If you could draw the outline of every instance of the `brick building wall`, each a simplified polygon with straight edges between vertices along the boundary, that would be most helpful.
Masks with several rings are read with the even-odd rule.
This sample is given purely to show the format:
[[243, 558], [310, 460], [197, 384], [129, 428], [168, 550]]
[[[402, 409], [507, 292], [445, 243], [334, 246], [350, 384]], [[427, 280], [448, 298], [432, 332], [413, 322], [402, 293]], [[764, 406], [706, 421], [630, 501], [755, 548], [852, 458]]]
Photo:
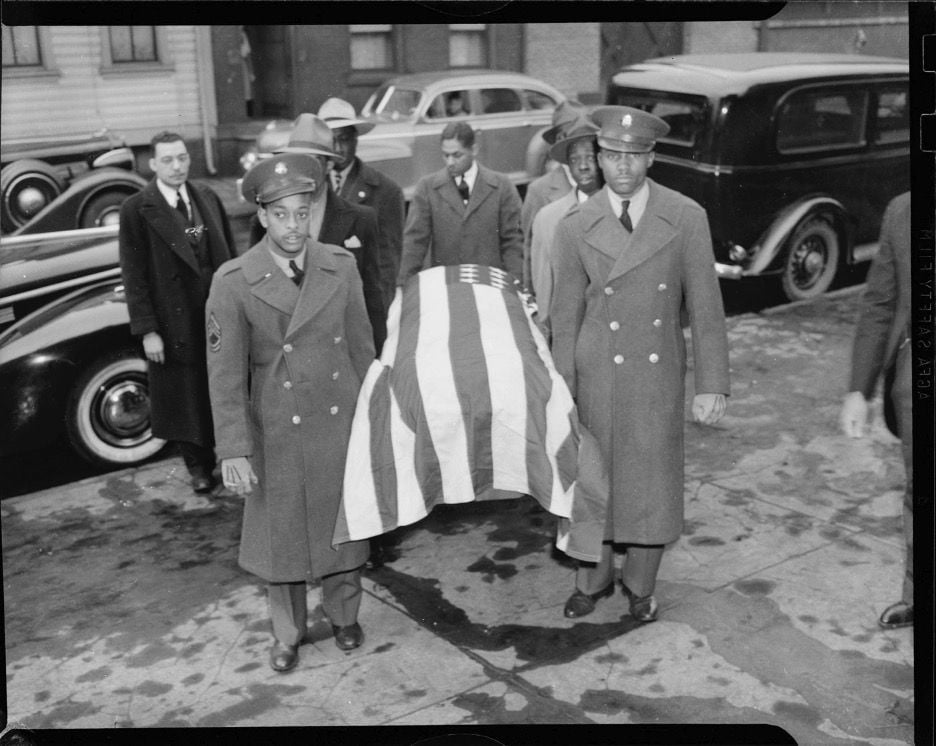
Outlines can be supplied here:
[[601, 54], [600, 23], [528, 23], [524, 29], [524, 72], [551, 84], [567, 95], [587, 99], [600, 93], [600, 68]]

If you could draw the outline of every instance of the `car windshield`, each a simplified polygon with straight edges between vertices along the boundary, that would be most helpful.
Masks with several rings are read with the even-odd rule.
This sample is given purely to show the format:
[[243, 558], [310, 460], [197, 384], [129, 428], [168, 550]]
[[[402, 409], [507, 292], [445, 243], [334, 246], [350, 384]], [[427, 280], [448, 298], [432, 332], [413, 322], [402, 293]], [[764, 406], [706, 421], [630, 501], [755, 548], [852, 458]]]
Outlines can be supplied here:
[[421, 97], [421, 91], [417, 89], [407, 88], [386, 84], [376, 90], [367, 101], [362, 110], [362, 116], [391, 120], [409, 119], [413, 117]]
[[704, 116], [706, 99], [699, 97], [682, 97], [664, 92], [620, 88], [616, 90], [614, 104], [634, 107], [651, 113], [661, 118], [669, 124], [671, 131], [659, 141], [672, 143], [682, 146], [694, 146], [704, 125]]

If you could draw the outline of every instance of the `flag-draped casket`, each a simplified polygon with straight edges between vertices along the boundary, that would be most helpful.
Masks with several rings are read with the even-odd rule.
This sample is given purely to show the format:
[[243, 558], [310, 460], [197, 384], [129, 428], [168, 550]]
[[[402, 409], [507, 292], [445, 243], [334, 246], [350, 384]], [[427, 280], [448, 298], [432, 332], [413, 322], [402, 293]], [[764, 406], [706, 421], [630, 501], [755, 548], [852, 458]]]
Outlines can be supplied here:
[[560, 519], [557, 545], [572, 556], [592, 561], [598, 557], [608, 491], [606, 475], [594, 439], [579, 425], [572, 396], [554, 367], [546, 342], [532, 320], [532, 309], [525, 304], [503, 271], [478, 264], [429, 268], [412, 277], [390, 307], [387, 338], [380, 358], [371, 365], [360, 391], [348, 449], [341, 506], [334, 535], [334, 544], [375, 536], [422, 519], [436, 505], [529, 494]]

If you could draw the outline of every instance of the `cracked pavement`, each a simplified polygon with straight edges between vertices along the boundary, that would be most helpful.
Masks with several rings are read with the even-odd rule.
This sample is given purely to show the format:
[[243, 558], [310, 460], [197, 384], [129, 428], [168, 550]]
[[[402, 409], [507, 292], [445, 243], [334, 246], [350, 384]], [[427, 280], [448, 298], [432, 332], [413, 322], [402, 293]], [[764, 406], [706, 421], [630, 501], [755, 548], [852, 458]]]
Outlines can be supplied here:
[[296, 671], [280, 676], [266, 664], [270, 635], [263, 585], [235, 564], [242, 508], [239, 499], [192, 495], [178, 458], [3, 501], [2, 510], [8, 725], [33, 729], [246, 726], [453, 726], [687, 724], [769, 724], [781, 727], [799, 743], [895, 745], [913, 743], [914, 663], [913, 630], [880, 631], [876, 617], [900, 592], [903, 556], [900, 511], [903, 477], [898, 443], [877, 419], [866, 440], [848, 440], [837, 432], [837, 415], [846, 384], [851, 338], [860, 295], [853, 289], [814, 302], [729, 318], [733, 393], [726, 417], [717, 427], [686, 426], [686, 519], [683, 537], [665, 552], [658, 585], [660, 620], [647, 626], [634, 622], [620, 593], [600, 602], [593, 616], [566, 620], [561, 609], [573, 586], [574, 563], [554, 549], [555, 521], [531, 499], [439, 506], [427, 519], [389, 535], [390, 562], [366, 574], [360, 619], [367, 638], [358, 651], [337, 650], [312, 588], [310, 637]]

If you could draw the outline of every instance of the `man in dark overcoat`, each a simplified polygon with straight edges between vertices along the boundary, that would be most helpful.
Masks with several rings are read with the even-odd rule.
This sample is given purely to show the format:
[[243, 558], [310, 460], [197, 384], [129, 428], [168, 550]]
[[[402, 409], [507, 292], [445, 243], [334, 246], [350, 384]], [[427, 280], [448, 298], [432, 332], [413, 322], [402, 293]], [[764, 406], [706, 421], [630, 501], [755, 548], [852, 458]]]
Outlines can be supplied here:
[[[532, 228], [535, 217], [543, 207], [569, 194], [575, 189], [576, 183], [567, 165], [560, 163], [557, 167], [538, 177], [527, 186], [521, 209], [521, 228], [524, 242], [523, 247], [524, 256], [523, 265], [523, 286], [535, 295], [534, 278], [531, 255], [532, 239]], [[543, 133], [543, 139], [551, 147], [569, 131], [585, 113], [585, 108], [579, 102], [566, 99], [555, 108], [550, 128]]]
[[446, 125], [441, 134], [441, 150], [446, 166], [439, 171], [421, 178], [417, 183], [404, 230], [403, 252], [397, 285], [403, 285], [409, 277], [423, 269], [428, 259], [428, 266], [475, 264], [491, 266], [511, 273], [515, 281], [520, 282], [522, 278], [522, 238], [519, 218], [521, 203], [517, 190], [507, 176], [483, 166], [477, 161], [478, 148], [474, 131], [466, 121], [458, 121]]
[[313, 157], [287, 153], [259, 163], [246, 175], [242, 186], [246, 199], [255, 200], [267, 235], [244, 255], [222, 266], [215, 277], [207, 305], [208, 368], [218, 450], [225, 486], [246, 497], [239, 555], [240, 566], [269, 582], [268, 597], [275, 641], [269, 655], [272, 668], [283, 673], [295, 667], [307, 623], [306, 581], [321, 578], [323, 609], [331, 622], [338, 647], [346, 651], [361, 645], [364, 633], [356, 620], [361, 599], [360, 569], [367, 556], [367, 542], [350, 542], [333, 549], [331, 541], [338, 515], [347, 447], [358, 390], [375, 353], [355, 258], [341, 247], [319, 243], [308, 236], [312, 197], [324, 184], [324, 171]]
[[[379, 355], [386, 336], [386, 307], [380, 273], [380, 244], [377, 222], [377, 213], [370, 207], [345, 200], [323, 183], [319, 194], [314, 195], [312, 214], [310, 218], [310, 236], [322, 243], [342, 246], [354, 256], [362, 281], [366, 307], [373, 332], [374, 345]], [[303, 113], [297, 118], [287, 146], [277, 152], [309, 155], [317, 159], [326, 174], [330, 170], [330, 161], [338, 157], [332, 148], [332, 133], [323, 120], [313, 114]], [[262, 239], [265, 232], [258, 218], [253, 216], [250, 233], [252, 245]]]
[[177, 133], [162, 132], [153, 138], [150, 166], [156, 176], [146, 188], [124, 201], [120, 215], [119, 256], [132, 333], [141, 337], [148, 364], [149, 391], [153, 436], [177, 442], [197, 493], [207, 493], [214, 487], [214, 443], [205, 360], [204, 308], [214, 271], [236, 254], [230, 226], [220, 198], [209, 189], [188, 182], [190, 159], [185, 143]]
[[656, 619], [655, 580], [665, 545], [679, 538], [683, 526], [685, 373], [687, 354], [680, 317], [681, 307], [687, 311], [691, 330], [695, 386], [692, 414], [699, 423], [714, 424], [724, 414], [729, 387], [727, 337], [707, 218], [699, 204], [647, 178], [656, 140], [669, 130], [664, 120], [637, 109], [610, 105], [596, 109], [591, 118], [598, 127], [598, 160], [606, 186], [559, 221], [552, 249], [556, 279], [551, 307], [554, 362], [575, 396], [581, 421], [596, 438], [609, 470], [611, 492], [602, 557], [597, 564], [581, 563], [576, 575], [576, 588], [563, 610], [567, 617], [581, 617], [593, 611], [597, 600], [614, 592], [614, 546], [625, 549], [621, 580], [633, 616], [642, 622]]
[[371, 130], [376, 123], [358, 118], [351, 103], [338, 98], [328, 98], [320, 108], [317, 115], [326, 123], [333, 133], [333, 148], [336, 153], [329, 176], [334, 192], [348, 202], [373, 208], [377, 216], [380, 275], [386, 309], [393, 300], [401, 253], [404, 216], [404, 198], [402, 189], [390, 178], [364, 163], [357, 155], [358, 136]]
[[867, 282], [853, 347], [849, 392], [844, 400], [840, 416], [841, 425], [847, 436], [858, 438], [864, 436], [869, 414], [868, 401], [872, 399], [883, 372], [893, 369], [892, 384], [883, 394], [891, 398], [896, 416], [896, 434], [900, 437], [906, 477], [903, 504], [903, 527], [906, 550], [901, 600], [888, 606], [879, 617], [879, 625], [886, 630], [913, 625], [913, 491], [912, 487], [913, 461], [911, 367], [912, 350], [910, 328], [911, 288], [910, 193], [906, 192], [893, 199], [885, 211], [881, 230], [879, 248], [867, 276]]

